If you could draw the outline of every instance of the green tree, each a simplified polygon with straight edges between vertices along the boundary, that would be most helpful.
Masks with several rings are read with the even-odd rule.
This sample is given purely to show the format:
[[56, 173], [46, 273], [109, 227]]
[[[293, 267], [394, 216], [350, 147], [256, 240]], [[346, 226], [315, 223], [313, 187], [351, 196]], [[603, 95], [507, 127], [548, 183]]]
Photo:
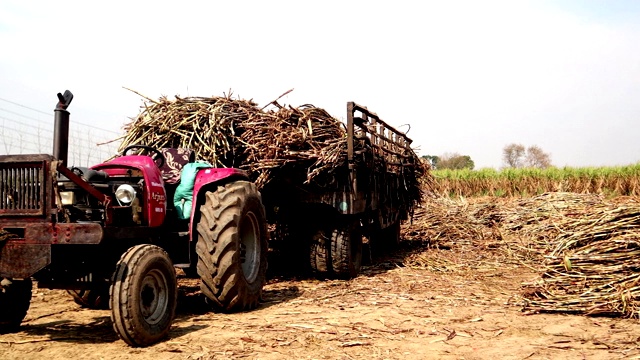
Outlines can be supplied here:
[[432, 169], [436, 169], [438, 165], [439, 159], [439, 157], [438, 156], [430, 155], [425, 155], [421, 157], [424, 160], [430, 165]]
[[466, 155], [461, 155], [457, 153], [448, 153], [440, 156], [437, 165], [437, 169], [474, 169], [475, 165], [473, 161], [470, 156]]

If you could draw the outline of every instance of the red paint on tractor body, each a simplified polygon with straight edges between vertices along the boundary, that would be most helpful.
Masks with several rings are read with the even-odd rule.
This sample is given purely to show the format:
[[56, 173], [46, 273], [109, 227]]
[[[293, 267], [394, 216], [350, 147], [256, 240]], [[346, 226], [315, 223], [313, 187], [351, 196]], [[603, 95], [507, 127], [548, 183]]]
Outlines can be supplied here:
[[111, 177], [121, 177], [128, 176], [130, 169], [136, 169], [142, 171], [144, 178], [144, 200], [147, 205], [145, 215], [149, 227], [158, 227], [163, 224], [166, 214], [167, 203], [165, 187], [160, 171], [151, 157], [144, 155], [128, 155], [115, 158], [102, 164], [96, 165], [91, 168], [94, 170], [99, 170], [105, 172]]

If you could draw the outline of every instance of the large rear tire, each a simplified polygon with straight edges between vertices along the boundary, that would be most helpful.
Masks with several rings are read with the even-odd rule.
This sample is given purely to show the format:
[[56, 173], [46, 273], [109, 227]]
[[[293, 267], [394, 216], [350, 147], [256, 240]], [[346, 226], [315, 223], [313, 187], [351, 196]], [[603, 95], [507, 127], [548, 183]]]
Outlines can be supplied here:
[[30, 302], [32, 295], [32, 282], [30, 279], [18, 280], [3, 279], [0, 285], [0, 333], [16, 331], [25, 317], [30, 306]]
[[114, 329], [123, 341], [132, 346], [148, 346], [166, 337], [174, 318], [177, 301], [177, 286], [176, 273], [168, 254], [160, 247], [148, 244], [141, 244], [133, 247], [123, 254], [117, 265], [112, 280], [110, 291], [111, 318]]
[[205, 202], [201, 205], [197, 229], [198, 236], [196, 251], [198, 257], [197, 270], [201, 278], [201, 290], [215, 309], [223, 311], [235, 311], [248, 310], [257, 307], [262, 294], [262, 289], [266, 280], [268, 240], [264, 206], [261, 201], [261, 196], [254, 184], [247, 181], [236, 181], [219, 187], [214, 191], [208, 191], [205, 195]]
[[360, 271], [362, 263], [362, 234], [358, 222], [347, 222], [341, 224], [331, 231], [330, 236], [331, 260], [332, 270], [334, 275], [339, 278], [349, 279], [357, 276]]

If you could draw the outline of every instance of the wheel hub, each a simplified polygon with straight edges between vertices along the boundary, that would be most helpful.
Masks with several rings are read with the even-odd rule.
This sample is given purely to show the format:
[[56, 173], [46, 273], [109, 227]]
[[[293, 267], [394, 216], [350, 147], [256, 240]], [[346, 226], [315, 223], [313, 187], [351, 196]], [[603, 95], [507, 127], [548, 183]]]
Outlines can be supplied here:
[[253, 282], [256, 278], [259, 272], [260, 264], [260, 252], [261, 250], [259, 245], [260, 237], [260, 229], [256, 215], [251, 211], [244, 216], [240, 225], [240, 257], [243, 274], [248, 282]]
[[152, 324], [156, 324], [161, 320], [167, 309], [168, 303], [168, 286], [167, 281], [163, 275], [159, 270], [153, 270], [144, 277], [140, 291], [140, 306], [141, 312], [147, 323]]

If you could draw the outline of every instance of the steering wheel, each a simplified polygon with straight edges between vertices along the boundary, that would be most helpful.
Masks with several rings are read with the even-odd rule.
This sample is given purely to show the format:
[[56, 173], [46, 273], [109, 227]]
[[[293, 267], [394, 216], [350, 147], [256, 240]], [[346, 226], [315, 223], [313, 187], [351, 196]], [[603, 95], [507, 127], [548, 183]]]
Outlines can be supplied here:
[[128, 146], [123, 150], [122, 155], [124, 156], [132, 149], [142, 149], [154, 153], [155, 157], [152, 157], [152, 158], [159, 169], [160, 168], [165, 164], [165, 158], [163, 154], [158, 150], [152, 147], [144, 145], [131, 145], [129, 146]]
[[80, 176], [81, 178], [84, 174], [84, 173], [80, 168], [73, 166], [75, 167], [71, 167], [70, 169], [74, 174]]

